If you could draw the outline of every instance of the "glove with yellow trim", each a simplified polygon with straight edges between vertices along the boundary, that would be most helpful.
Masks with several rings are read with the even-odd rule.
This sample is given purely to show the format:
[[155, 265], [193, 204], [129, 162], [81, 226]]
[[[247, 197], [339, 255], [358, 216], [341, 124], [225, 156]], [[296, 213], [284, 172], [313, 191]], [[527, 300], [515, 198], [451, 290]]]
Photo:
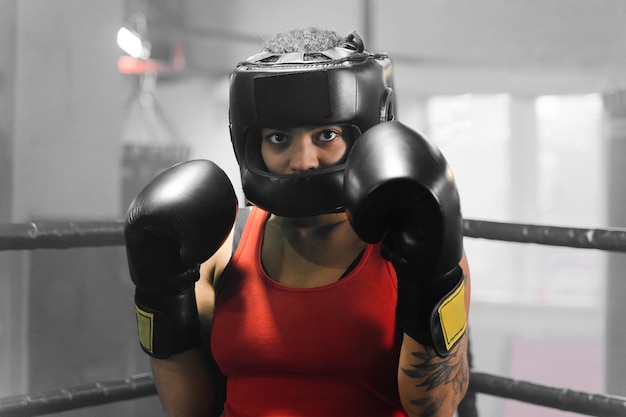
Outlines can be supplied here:
[[366, 242], [374, 243], [382, 241], [381, 250], [384, 257], [392, 262], [398, 279], [397, 323], [404, 332], [422, 344], [433, 347], [439, 356], [445, 357], [466, 332], [467, 321], [464, 297], [464, 276], [459, 264], [463, 251], [463, 226], [458, 193], [451, 170], [441, 152], [416, 132], [398, 122], [385, 122], [366, 131], [355, 143], [347, 159], [344, 183], [345, 207], [354, 230]]
[[135, 298], [139, 338], [143, 350], [153, 357], [165, 358], [201, 345], [200, 327], [194, 289], [199, 273], [200, 264], [212, 256], [226, 239], [233, 225], [237, 210], [237, 199], [230, 180], [218, 166], [208, 160], [193, 160], [176, 165], [160, 174], [145, 187], [132, 202], [127, 213], [124, 232], [130, 275], [136, 287]]

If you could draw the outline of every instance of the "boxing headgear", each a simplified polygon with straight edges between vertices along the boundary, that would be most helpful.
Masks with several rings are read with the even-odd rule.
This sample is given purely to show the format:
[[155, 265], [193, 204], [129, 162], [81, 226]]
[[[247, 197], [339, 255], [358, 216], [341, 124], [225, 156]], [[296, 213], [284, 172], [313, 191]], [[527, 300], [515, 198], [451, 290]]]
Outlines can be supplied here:
[[229, 111], [231, 140], [240, 169], [244, 193], [250, 202], [279, 216], [300, 217], [343, 211], [342, 193], [344, 170], [343, 164], [289, 175], [279, 175], [268, 172], [260, 153], [261, 128], [282, 128], [331, 125], [350, 125], [356, 132], [355, 139], [372, 126], [394, 118], [394, 99], [392, 87], [392, 64], [387, 54], [376, 54], [365, 50], [360, 36], [355, 32], [347, 37], [344, 45], [319, 52], [297, 52], [276, 54], [264, 51], [239, 64], [231, 75], [230, 86], [230, 107]]

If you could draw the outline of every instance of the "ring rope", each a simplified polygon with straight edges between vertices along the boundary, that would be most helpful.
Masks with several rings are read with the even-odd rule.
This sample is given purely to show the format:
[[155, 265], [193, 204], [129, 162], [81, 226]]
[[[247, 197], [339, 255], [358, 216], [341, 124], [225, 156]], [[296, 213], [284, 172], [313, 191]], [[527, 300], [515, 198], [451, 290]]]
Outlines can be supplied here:
[[464, 235], [468, 237], [523, 243], [534, 243], [543, 245], [562, 246], [575, 248], [596, 249], [617, 252], [626, 252], [626, 229], [620, 228], [596, 229], [560, 227], [498, 222], [473, 220], [465, 219], [464, 224]]
[[[0, 414], [4, 417], [31, 417], [139, 398], [157, 394], [151, 374], [141, 374], [127, 378], [99, 382], [30, 395], [24, 395], [0, 398]], [[470, 371], [470, 391], [510, 399], [547, 407], [598, 417], [622, 417], [626, 415], [626, 398], [622, 397], [589, 393], [563, 388], [556, 388], [530, 382], [511, 379], [480, 372]]]
[[590, 393], [563, 388], [551, 387], [531, 382], [523, 381], [473, 371], [471, 372], [469, 389], [478, 392], [494, 396], [511, 399], [542, 406], [594, 416], [605, 417], [626, 417], [626, 398], [622, 397]]
[[116, 246], [124, 244], [123, 235], [123, 221], [93, 221], [91, 222], [38, 222], [7, 224], [0, 224], [0, 250], [22, 250], [45, 249], [64, 249], [82, 247]]
[[89, 407], [155, 395], [156, 389], [152, 376], [148, 374], [140, 374], [127, 378], [104, 381], [29, 395], [23, 395], [8, 397], [0, 399], [0, 415], [4, 417], [23, 417], [36, 416]]
[[[0, 224], [0, 250], [64, 249], [76, 247], [123, 246], [123, 221], [119, 221], [67, 222], [39, 222], [8, 224]], [[464, 219], [464, 235], [468, 237], [513, 242], [591, 249], [616, 252], [626, 252], [626, 229], [620, 228], [573, 228], [484, 221]]]

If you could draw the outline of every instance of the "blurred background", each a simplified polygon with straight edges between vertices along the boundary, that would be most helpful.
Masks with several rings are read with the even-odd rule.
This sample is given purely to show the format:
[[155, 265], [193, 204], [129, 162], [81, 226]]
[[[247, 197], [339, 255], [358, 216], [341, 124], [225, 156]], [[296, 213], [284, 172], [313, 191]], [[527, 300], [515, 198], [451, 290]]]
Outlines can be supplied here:
[[[626, 3], [619, 0], [528, 0], [524, 2], [427, 0], [262, 1], [258, 0], [0, 0], [0, 222], [121, 220], [131, 199], [155, 174], [184, 159], [203, 158], [218, 162], [238, 188], [240, 183], [228, 131], [228, 76], [237, 62], [259, 51], [262, 39], [282, 30], [315, 25], [347, 34], [357, 29], [369, 50], [389, 52], [394, 62], [399, 120], [422, 132], [442, 149], [456, 174], [465, 217], [471, 219], [587, 228], [626, 227]], [[624, 255], [598, 251], [512, 243], [465, 238], [472, 271], [471, 347], [476, 370], [577, 390], [626, 395], [626, 308], [620, 305], [626, 294]], [[0, 397], [42, 391], [147, 372], [150, 364], [137, 343], [130, 281], [123, 247], [0, 252]], [[563, 416], [568, 413], [480, 395], [478, 401], [480, 417]], [[161, 416], [156, 397], [89, 409], [88, 415]], [[142, 40], [133, 52], [133, 35]], [[62, 415], [85, 415], [83, 410]]]

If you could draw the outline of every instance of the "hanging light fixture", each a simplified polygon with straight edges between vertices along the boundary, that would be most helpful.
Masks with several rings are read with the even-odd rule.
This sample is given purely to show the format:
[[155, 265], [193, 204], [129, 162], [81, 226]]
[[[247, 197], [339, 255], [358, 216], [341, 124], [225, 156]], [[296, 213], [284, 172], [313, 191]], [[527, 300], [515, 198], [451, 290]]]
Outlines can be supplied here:
[[[182, 40], [176, 37], [172, 40], [165, 40], [173, 44], [173, 53], [165, 58], [158, 56], [152, 56], [152, 44], [149, 39], [146, 16], [142, 13], [138, 13], [131, 16], [127, 24], [119, 29], [117, 33], [117, 45], [126, 53], [118, 58], [118, 72], [125, 74], [134, 74], [139, 75], [147, 73], [166, 73], [179, 72], [185, 68], [185, 61]], [[163, 39], [157, 46], [164, 42]]]
[[145, 60], [149, 59], [150, 55], [150, 44], [143, 41], [141, 36], [135, 31], [126, 27], [119, 28], [117, 35], [117, 44], [121, 49], [133, 58]]

